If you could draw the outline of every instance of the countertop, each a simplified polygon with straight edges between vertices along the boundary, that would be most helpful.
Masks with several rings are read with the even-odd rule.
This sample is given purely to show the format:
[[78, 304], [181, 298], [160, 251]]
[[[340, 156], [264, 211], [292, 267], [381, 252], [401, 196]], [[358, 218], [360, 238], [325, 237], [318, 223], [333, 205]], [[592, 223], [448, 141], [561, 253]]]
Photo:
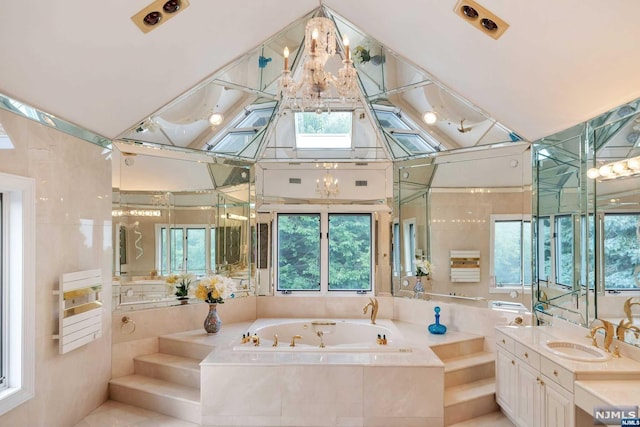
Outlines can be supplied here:
[[546, 326], [527, 327], [501, 326], [496, 329], [524, 345], [548, 359], [572, 372], [577, 380], [589, 380], [640, 379], [640, 362], [625, 357], [617, 358], [612, 357], [605, 361], [593, 361], [585, 362], [568, 359], [557, 355], [547, 350], [541, 344], [549, 340], [566, 340], [591, 346], [591, 338], [565, 334]]

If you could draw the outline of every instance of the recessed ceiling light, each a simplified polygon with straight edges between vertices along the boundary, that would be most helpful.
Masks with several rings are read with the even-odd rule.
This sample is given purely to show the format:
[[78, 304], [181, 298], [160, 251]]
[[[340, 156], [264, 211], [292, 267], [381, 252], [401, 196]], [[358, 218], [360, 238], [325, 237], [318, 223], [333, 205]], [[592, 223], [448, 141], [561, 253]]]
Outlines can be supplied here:
[[490, 31], [494, 31], [498, 30], [498, 25], [492, 20], [488, 18], [483, 18], [481, 21], [482, 26], [487, 30]]
[[163, 11], [167, 13], [173, 13], [179, 10], [181, 5], [180, 1], [178, 0], [168, 0], [163, 6]]
[[432, 111], [426, 111], [423, 116], [423, 120], [426, 124], [431, 125], [435, 124], [436, 123], [438, 119], [436, 113]]
[[156, 0], [131, 17], [132, 21], [137, 25], [140, 30], [146, 33], [158, 27], [189, 6], [189, 0]]
[[218, 126], [222, 123], [224, 119], [224, 115], [221, 113], [217, 112], [213, 112], [209, 117], [209, 121], [212, 126]]

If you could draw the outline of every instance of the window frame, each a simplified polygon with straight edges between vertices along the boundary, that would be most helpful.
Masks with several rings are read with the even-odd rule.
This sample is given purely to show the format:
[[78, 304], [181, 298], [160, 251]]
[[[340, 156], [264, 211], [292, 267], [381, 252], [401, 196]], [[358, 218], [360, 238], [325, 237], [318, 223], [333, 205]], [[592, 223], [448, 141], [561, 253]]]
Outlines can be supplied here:
[[[166, 275], [175, 273], [191, 273], [187, 270], [188, 262], [188, 245], [187, 238], [189, 229], [201, 230], [205, 229], [205, 252], [204, 256], [205, 266], [205, 271], [203, 274], [197, 273], [193, 273], [199, 275], [205, 275], [209, 272], [215, 272], [215, 265], [212, 265], [212, 253], [215, 256], [216, 249], [215, 244], [216, 226], [208, 224], [172, 224], [160, 223], [155, 225], [155, 245], [156, 249], [155, 258], [155, 263], [157, 271], [162, 275]], [[172, 242], [171, 233], [171, 229], [181, 229], [183, 233], [182, 243], [183, 247], [182, 264], [183, 269], [178, 269], [172, 272], [171, 259], [171, 246]], [[167, 238], [164, 246], [162, 244], [162, 230], [167, 229]], [[162, 267], [164, 261], [167, 267], [166, 274]], [[165, 252], [165, 256], [163, 261], [163, 250]]]
[[[506, 293], [515, 290], [523, 290], [527, 293], [531, 292], [533, 281], [533, 270], [531, 272], [531, 278], [530, 283], [524, 283], [525, 265], [526, 261], [524, 257], [525, 238], [532, 239], [532, 216], [528, 214], [527, 215], [517, 214], [492, 214], [490, 217], [490, 231], [489, 274], [491, 278], [490, 293]], [[495, 225], [500, 222], [517, 222], [521, 223], [520, 230], [521, 239], [520, 244], [520, 283], [511, 283], [499, 286], [496, 282], [495, 277]], [[529, 237], [525, 236], [524, 227], [525, 222], [529, 224], [530, 228]], [[531, 245], [531, 257], [530, 261], [532, 270], [533, 268], [533, 245]]]
[[31, 178], [0, 173], [0, 191], [3, 195], [2, 212], [2, 253], [0, 259], [2, 263], [2, 272], [1, 276], [4, 308], [2, 322], [2, 336], [7, 341], [4, 348], [6, 387], [0, 390], [0, 416], [34, 397], [35, 389], [35, 261], [35, 180]]
[[[308, 211], [302, 212], [294, 211], [276, 212], [275, 217], [272, 234], [272, 252], [274, 255], [274, 259], [273, 263], [275, 271], [274, 277], [275, 283], [275, 295], [300, 294], [319, 296], [338, 295], [373, 294], [375, 291], [375, 236], [377, 232], [375, 225], [375, 220], [373, 212], [342, 210], [340, 211]], [[371, 233], [369, 241], [370, 249], [370, 285], [368, 290], [349, 289], [329, 290], [329, 283], [329, 220], [331, 215], [357, 215], [368, 216], [370, 219], [370, 229]], [[279, 276], [279, 262], [278, 258], [279, 250], [279, 218], [282, 214], [290, 216], [295, 215], [306, 216], [310, 215], [319, 216], [320, 226], [320, 286], [318, 290], [314, 289], [303, 290], [285, 289], [280, 289]]]

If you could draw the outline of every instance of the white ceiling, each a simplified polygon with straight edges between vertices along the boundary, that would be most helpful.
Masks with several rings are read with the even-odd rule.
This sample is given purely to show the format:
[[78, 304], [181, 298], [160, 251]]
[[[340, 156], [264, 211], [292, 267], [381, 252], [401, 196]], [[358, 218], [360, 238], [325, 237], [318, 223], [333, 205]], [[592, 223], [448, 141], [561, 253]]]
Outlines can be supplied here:
[[[640, 2], [633, 0], [606, 2], [598, 0], [531, 1], [517, 0], [485, 0], [480, 3], [511, 25], [498, 41], [473, 28], [454, 13], [455, 0], [397, 0], [392, 3], [382, 0], [327, 0], [322, 3], [410, 61], [530, 141], [554, 133], [640, 96], [640, 56], [637, 49], [640, 39]], [[148, 0], [101, 2], [93, 0], [70, 0], [63, 2], [22, 1], [0, 1], [0, 92], [112, 139], [298, 18], [318, 7], [318, 0], [285, 0], [220, 2], [191, 0], [191, 5], [171, 21], [144, 35], [129, 18], [148, 4]]]

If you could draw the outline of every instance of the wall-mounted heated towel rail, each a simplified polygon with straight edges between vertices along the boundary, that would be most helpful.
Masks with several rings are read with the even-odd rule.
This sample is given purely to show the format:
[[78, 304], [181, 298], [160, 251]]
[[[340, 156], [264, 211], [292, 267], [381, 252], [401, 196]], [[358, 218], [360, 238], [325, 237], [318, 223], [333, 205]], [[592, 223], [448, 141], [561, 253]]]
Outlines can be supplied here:
[[52, 337], [59, 340], [59, 353], [64, 354], [88, 343], [100, 337], [102, 333], [103, 309], [101, 299], [102, 286], [101, 281], [101, 269], [96, 269], [62, 274], [60, 278], [59, 289], [53, 293], [59, 296], [59, 334]]
[[452, 250], [450, 253], [451, 282], [480, 282], [480, 251], [474, 250]]

